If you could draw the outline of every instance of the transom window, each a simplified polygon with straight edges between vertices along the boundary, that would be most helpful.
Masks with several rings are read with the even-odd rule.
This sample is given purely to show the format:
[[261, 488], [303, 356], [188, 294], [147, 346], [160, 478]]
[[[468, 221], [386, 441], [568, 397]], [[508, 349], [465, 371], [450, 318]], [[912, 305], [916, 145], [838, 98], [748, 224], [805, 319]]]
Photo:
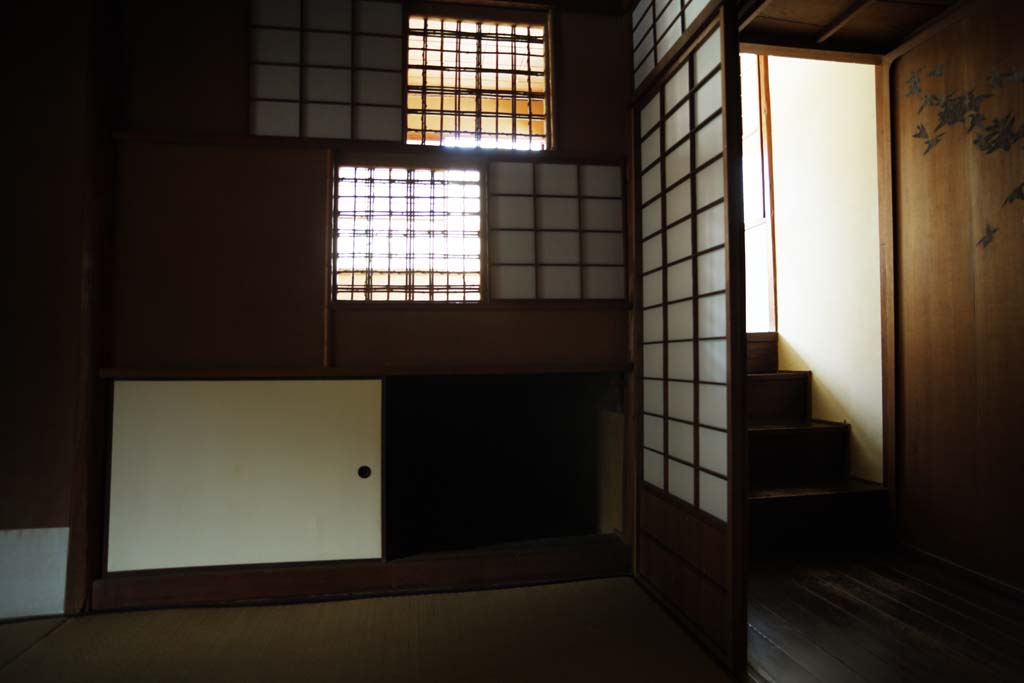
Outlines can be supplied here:
[[546, 32], [543, 25], [418, 16], [410, 16], [408, 29], [407, 126], [406, 140], [410, 144], [528, 150], [543, 150], [548, 147], [549, 123], [549, 98]]
[[481, 297], [481, 186], [479, 170], [423, 169], [337, 166], [335, 182], [335, 298], [340, 301], [433, 301], [464, 302], [479, 301]]

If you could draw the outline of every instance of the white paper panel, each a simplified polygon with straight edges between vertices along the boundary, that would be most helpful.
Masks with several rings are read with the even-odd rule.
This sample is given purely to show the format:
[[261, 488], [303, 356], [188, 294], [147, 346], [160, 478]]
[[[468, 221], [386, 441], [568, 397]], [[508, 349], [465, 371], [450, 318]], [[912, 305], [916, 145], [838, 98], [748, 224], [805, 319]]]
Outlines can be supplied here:
[[651, 342], [662, 341], [663, 337], [663, 312], [660, 307], [643, 311], [643, 342]]
[[698, 321], [701, 338], [726, 336], [726, 294], [717, 294], [698, 299]]
[[694, 24], [698, 18], [700, 14], [705, 8], [709, 4], [710, 0], [691, 0], [685, 10], [685, 17], [686, 25], [690, 26]]
[[301, 0], [254, 0], [251, 4], [252, 10], [252, 20], [255, 25], [300, 27], [300, 6]]
[[670, 185], [681, 179], [690, 173], [690, 143], [687, 139], [666, 156], [665, 163], [665, 169], [666, 185]]
[[700, 424], [725, 429], [727, 428], [727, 390], [725, 386], [700, 383], [699, 391]]
[[727, 363], [726, 340], [699, 341], [699, 368], [701, 381], [726, 383], [727, 379]]
[[310, 29], [329, 30], [350, 30], [352, 13], [351, 0], [304, 0], [305, 4], [304, 11], [305, 26]]
[[556, 264], [576, 264], [580, 262], [579, 245], [579, 233], [537, 233], [538, 259], [539, 263]]
[[644, 414], [644, 446], [660, 452], [664, 452], [664, 418], [659, 416]]
[[689, 259], [671, 266], [667, 270], [667, 296], [669, 301], [677, 300], [692, 297], [692, 260]]
[[303, 38], [305, 57], [304, 61], [308, 65], [339, 66], [351, 66], [351, 37], [346, 34], [337, 34], [306, 32]]
[[728, 438], [726, 432], [701, 427], [699, 431], [700, 437], [700, 461], [701, 467], [714, 471], [725, 477], [728, 473], [727, 450], [728, 446]]
[[645, 169], [660, 158], [661, 146], [660, 133], [657, 128], [641, 143], [641, 168]]
[[704, 85], [699, 88], [695, 95], [695, 121], [698, 125], [722, 108], [722, 85], [721, 72], [718, 72], [715, 76], [711, 77]]
[[658, 270], [644, 276], [642, 281], [643, 285], [643, 307], [653, 306], [662, 303], [663, 291], [662, 283], [663, 271]]
[[262, 65], [253, 65], [252, 70], [252, 98], [257, 99], [286, 99], [297, 100], [299, 96], [299, 84], [300, 72], [299, 67]]
[[658, 453], [645, 449], [644, 454], [643, 477], [645, 482], [659, 488], [664, 488], [664, 464], [665, 458]]
[[533, 199], [529, 197], [500, 197], [496, 196], [489, 199], [490, 228], [495, 229], [524, 228], [534, 228], [534, 218]]
[[657, 195], [661, 190], [661, 172], [660, 165], [655, 165], [643, 174], [641, 180], [641, 200], [645, 203]]
[[261, 29], [255, 29], [251, 32], [252, 36], [253, 61], [268, 62], [292, 63], [298, 64], [300, 60], [300, 31]]
[[656, 53], [657, 59], [660, 60], [668, 54], [678, 41], [682, 34], [682, 21], [681, 17], [677, 17], [667, 28], [663, 34], [659, 34]]
[[637, 88], [643, 81], [653, 70], [655, 66], [655, 56], [653, 52], [644, 60], [639, 69], [635, 71], [634, 78], [634, 84]]
[[657, 343], [643, 345], [643, 376], [647, 377], [664, 378], [664, 344]]
[[401, 70], [403, 66], [403, 57], [402, 42], [400, 38], [391, 38], [375, 36], [356, 35], [356, 66], [373, 68]]
[[299, 104], [295, 103], [269, 102], [262, 102], [258, 101], [252, 103], [252, 127], [254, 135], [279, 136], [290, 136], [295, 137], [299, 135]]
[[402, 133], [401, 107], [355, 106], [355, 117], [354, 138], [365, 140], [379, 140], [400, 141]]
[[[632, 44], [635, 48], [644, 38], [648, 32], [653, 33], [654, 19], [654, 15], [653, 11], [649, 11], [642, 14], [642, 16], [638, 15], [633, 21]], [[638, 11], [642, 7], [639, 7], [634, 11]]]
[[582, 165], [580, 171], [581, 195], [589, 197], [606, 197], [621, 198], [623, 193], [622, 178], [622, 170], [620, 166], [600, 165]]
[[668, 9], [670, 15], [674, 15], [680, 12], [681, 7], [680, 0], [655, 0], [655, 15], [661, 15]]
[[535, 299], [535, 272], [533, 266], [493, 266], [491, 270], [492, 276], [492, 296], [496, 299]]
[[698, 293], [702, 294], [724, 290], [726, 286], [725, 247], [698, 256], [697, 266], [698, 274]]
[[724, 142], [722, 124], [722, 116], [720, 113], [696, 133], [696, 165], [700, 166], [715, 157], [723, 153], [723, 146]]
[[581, 295], [581, 276], [579, 266], [541, 266], [539, 270], [539, 298], [546, 299], [579, 299]]
[[305, 119], [304, 124], [306, 137], [321, 138], [333, 138], [346, 139], [351, 137], [351, 109], [350, 105], [330, 104], [304, 104], [303, 109]]
[[685, 342], [670, 342], [668, 345], [668, 377], [671, 379], [684, 380], [694, 380], [694, 365], [693, 342], [687, 341]]
[[[67, 576], [69, 527], [46, 527], [38, 528], [0, 529], [0, 620], [16, 619], [26, 617], [62, 614], [65, 609], [65, 595], [67, 587]], [[17, 640], [11, 639], [3, 642], [13, 644]]]
[[533, 165], [529, 163], [507, 162], [495, 162], [490, 165], [488, 180], [489, 192], [493, 194], [533, 194]]
[[622, 265], [624, 261], [624, 250], [623, 237], [621, 233], [583, 233], [583, 249], [582, 262], [589, 265], [600, 264]]
[[577, 229], [579, 225], [579, 203], [577, 199], [542, 197], [536, 199], [538, 206], [537, 229]]
[[663, 264], [662, 255], [662, 241], [660, 236], [645, 240], [642, 244], [642, 271], [647, 272], [655, 268], [659, 268]]
[[684, 301], [671, 304], [668, 307], [668, 336], [669, 340], [681, 340], [693, 338], [693, 326], [692, 301]]
[[[217, 381], [115, 382], [113, 405], [107, 571], [120, 571], [201, 566], [375, 558], [381, 557], [381, 381]], [[370, 466], [373, 476], [364, 480], [356, 473], [362, 465]]]
[[534, 233], [530, 231], [511, 231], [494, 230], [490, 231], [489, 248], [491, 261], [497, 263], [533, 263], [535, 258], [534, 245]]
[[692, 249], [691, 220], [686, 220], [668, 229], [666, 235], [666, 262], [672, 262], [690, 256]]
[[625, 298], [625, 269], [621, 267], [585, 267], [583, 271], [584, 297], [588, 299], [615, 299], [620, 300]]
[[356, 9], [357, 32], [401, 35], [403, 18], [401, 2], [374, 2], [358, 1]]
[[697, 214], [697, 238], [698, 250], [703, 251], [725, 243], [725, 204], [720, 204]]
[[668, 490], [670, 494], [680, 499], [689, 503], [693, 503], [694, 499], [694, 469], [689, 465], [683, 464], [670, 459], [668, 462], [669, 474]]
[[707, 205], [723, 198], [724, 194], [724, 164], [722, 158], [700, 171], [697, 175], [697, 207], [702, 208]]
[[401, 105], [402, 99], [403, 76], [399, 73], [395, 73], [363, 71], [357, 71], [356, 79], [357, 83], [356, 96], [359, 103], [366, 104], [388, 104]]
[[650, 13], [646, 11], [653, 5], [652, 0], [641, 0], [633, 10], [631, 20], [632, 18], [632, 25], [637, 25], [640, 20], [646, 12], [650, 17]]
[[665, 140], [664, 144], [666, 149], [670, 148], [677, 142], [683, 139], [690, 131], [689, 109], [690, 103], [686, 102], [669, 115], [665, 123], [665, 130], [664, 132]]
[[664, 383], [660, 380], [655, 380], [647, 379], [643, 381], [643, 389], [644, 411], [649, 413], [664, 414]]
[[693, 426], [687, 423], [672, 420], [668, 420], [668, 454], [686, 462], [692, 463], [694, 459], [694, 449]]
[[716, 29], [700, 47], [696, 51], [694, 60], [695, 72], [695, 76], [698, 82], [717, 68], [718, 68], [721, 62], [721, 40], [720, 29]]
[[642, 108], [640, 118], [640, 135], [644, 136], [659, 123], [661, 114], [660, 105], [660, 94], [656, 94], [649, 103]]
[[[643, 62], [648, 56], [654, 47], [654, 31], [647, 31], [641, 38], [639, 43], [635, 45], [633, 56], [633, 63], [634, 69], [639, 68]], [[645, 27], [650, 25], [645, 23]]]
[[694, 401], [693, 382], [668, 381], [668, 416], [677, 419], [692, 421], [694, 416]]
[[536, 165], [536, 195], [577, 195], [577, 166], [570, 164], [547, 164], [541, 163]]
[[641, 226], [641, 232], [643, 237], [647, 237], [659, 231], [662, 227], [661, 204], [661, 199], [659, 198], [646, 206], [642, 209]]
[[664, 93], [666, 108], [667, 111], [671, 110], [689, 94], [690, 87], [689, 80], [689, 70], [687, 66], [687, 62], [684, 62], [678, 70], [667, 82], [664, 88]]
[[333, 102], [351, 102], [351, 72], [346, 69], [335, 69], [313, 68], [303, 68], [304, 79], [304, 99], [311, 100]]
[[581, 199], [581, 228], [588, 230], [610, 230], [621, 231], [623, 227], [623, 204], [621, 199]]
[[724, 521], [728, 521], [728, 497], [726, 481], [706, 472], [699, 472], [700, 508], [711, 515]]
[[667, 224], [670, 224], [681, 219], [690, 214], [692, 206], [691, 199], [691, 195], [690, 180], [686, 180], [669, 191], [666, 196], [666, 214], [665, 219]]

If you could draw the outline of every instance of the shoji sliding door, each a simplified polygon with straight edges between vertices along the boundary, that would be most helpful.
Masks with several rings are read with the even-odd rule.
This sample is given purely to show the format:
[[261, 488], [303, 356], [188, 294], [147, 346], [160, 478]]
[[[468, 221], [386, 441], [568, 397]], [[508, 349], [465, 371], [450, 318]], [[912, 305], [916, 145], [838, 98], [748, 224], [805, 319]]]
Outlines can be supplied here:
[[634, 114], [636, 140], [634, 161], [637, 250], [639, 281], [638, 323], [641, 412], [638, 505], [637, 570], [640, 580], [730, 667], [745, 661], [745, 567], [744, 563], [745, 493], [745, 367], [743, 219], [740, 180], [739, 58], [733, 11], [711, 7], [686, 29], [680, 41], [642, 84]]

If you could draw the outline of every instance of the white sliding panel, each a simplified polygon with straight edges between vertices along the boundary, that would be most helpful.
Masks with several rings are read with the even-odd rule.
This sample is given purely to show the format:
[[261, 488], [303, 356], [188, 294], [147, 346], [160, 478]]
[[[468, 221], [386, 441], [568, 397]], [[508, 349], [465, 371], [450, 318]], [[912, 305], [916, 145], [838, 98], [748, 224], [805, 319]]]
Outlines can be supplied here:
[[112, 572], [164, 568], [376, 558], [381, 556], [381, 433], [382, 381], [317, 381], [124, 381], [115, 383], [114, 398], [107, 570]]

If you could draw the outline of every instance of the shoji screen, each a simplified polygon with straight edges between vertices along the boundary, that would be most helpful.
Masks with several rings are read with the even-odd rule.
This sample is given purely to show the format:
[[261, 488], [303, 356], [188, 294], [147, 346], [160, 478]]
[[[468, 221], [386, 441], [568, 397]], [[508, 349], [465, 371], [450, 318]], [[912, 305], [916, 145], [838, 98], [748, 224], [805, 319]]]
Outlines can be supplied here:
[[403, 12], [401, 3], [376, 0], [253, 0], [251, 23], [251, 133], [261, 135], [401, 141], [404, 82]]
[[515, 299], [592, 299], [621, 300], [625, 298], [623, 176], [620, 166], [559, 163], [497, 162], [490, 164], [488, 178], [488, 254], [492, 300]]
[[638, 87], [662, 60], [681, 37], [685, 28], [695, 23], [701, 12], [710, 4], [710, 0], [640, 0], [635, 6], [632, 14], [633, 34], [633, 50], [634, 86]]
[[[744, 419], [741, 411], [744, 376], [744, 341], [742, 284], [742, 212], [736, 213], [741, 188], [728, 182], [740, 160], [738, 154], [728, 156], [727, 125], [739, 125], [739, 113], [726, 106], [731, 87], [738, 96], [738, 79], [726, 87], [723, 57], [726, 44], [724, 18], [720, 12], [710, 27], [695, 36], [690, 47], [657, 78], [654, 88], [642, 96], [635, 117], [640, 289], [642, 444], [638, 553], [640, 577], [727, 659], [734, 648], [732, 629], [734, 534], [742, 527], [732, 517], [739, 504], [736, 465], [742, 456]], [[738, 47], [734, 62], [738, 77]]]

